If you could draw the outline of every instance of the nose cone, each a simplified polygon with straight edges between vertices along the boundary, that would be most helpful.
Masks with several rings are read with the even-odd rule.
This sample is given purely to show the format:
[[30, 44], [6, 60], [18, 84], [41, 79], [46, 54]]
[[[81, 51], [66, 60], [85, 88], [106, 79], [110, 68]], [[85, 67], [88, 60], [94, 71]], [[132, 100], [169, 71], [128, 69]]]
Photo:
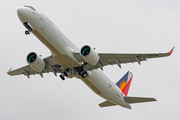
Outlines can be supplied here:
[[21, 21], [21, 22], [25, 22], [25, 20], [26, 12], [24, 11], [26, 11], [24, 7], [21, 7], [17, 9], [17, 13], [19, 18]]

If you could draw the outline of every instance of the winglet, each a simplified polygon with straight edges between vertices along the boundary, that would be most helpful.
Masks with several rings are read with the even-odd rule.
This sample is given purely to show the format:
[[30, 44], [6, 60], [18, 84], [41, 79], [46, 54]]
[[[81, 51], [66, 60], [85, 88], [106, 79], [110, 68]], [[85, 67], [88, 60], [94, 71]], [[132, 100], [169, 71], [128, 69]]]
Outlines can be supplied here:
[[169, 55], [171, 55], [175, 47], [174, 47], [170, 50]]
[[12, 67], [11, 67], [7, 73], [11, 72], [12, 71]]

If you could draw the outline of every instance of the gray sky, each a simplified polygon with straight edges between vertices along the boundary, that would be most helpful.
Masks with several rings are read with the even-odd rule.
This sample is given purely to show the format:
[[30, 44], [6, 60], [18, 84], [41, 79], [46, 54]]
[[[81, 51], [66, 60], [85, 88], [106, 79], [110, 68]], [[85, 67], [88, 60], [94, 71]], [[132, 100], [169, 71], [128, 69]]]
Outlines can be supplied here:
[[[180, 119], [179, 109], [180, 105], [180, 86], [180, 81], [178, 76], [180, 64], [179, 63], [180, 46], [179, 42], [180, 36], [180, 0], [153, 0], [149, 1], [137, 0], [69, 0], [52, 0], [48, 1], [40, 0], [20, 0], [16, 1], [12, 0], [0, 0], [1, 10], [1, 33], [0, 37], [1, 43], [0, 52], [1, 56], [0, 83], [0, 120], [57, 120], [61, 119], [66, 120], [72, 119], [85, 120], [99, 119], [106, 120], [112, 119], [139, 120], [170, 120], [168, 119], [176, 120]], [[150, 103], [133, 104], [131, 110], [126, 109], [119, 106], [105, 108], [101, 108], [97, 105], [105, 100], [91, 91], [82, 81], [74, 78], [63, 81], [58, 77], [55, 77], [52, 73], [44, 75], [43, 79], [39, 76], [32, 76], [30, 80], [24, 76], [19, 76], [11, 77], [6, 74], [10, 67], [17, 68], [27, 65], [26, 60], [27, 54], [33, 51], [45, 57], [50, 55], [49, 50], [36, 38], [33, 35], [27, 36], [23, 33], [25, 29], [19, 20], [17, 14], [17, 8], [26, 4], [34, 6], [49, 17], [59, 28], [79, 49], [86, 44], [96, 48], [97, 52], [122, 53], [143, 53], [168, 52], [174, 46], [176, 47], [171, 57], [150, 60], [143, 62], [141, 66], [136, 63], [132, 64], [122, 65], [122, 70], [117, 66], [109, 66], [104, 68], [104, 72], [115, 84], [129, 69], [134, 75], [129, 92], [129, 96], [155, 97], [158, 101]]]

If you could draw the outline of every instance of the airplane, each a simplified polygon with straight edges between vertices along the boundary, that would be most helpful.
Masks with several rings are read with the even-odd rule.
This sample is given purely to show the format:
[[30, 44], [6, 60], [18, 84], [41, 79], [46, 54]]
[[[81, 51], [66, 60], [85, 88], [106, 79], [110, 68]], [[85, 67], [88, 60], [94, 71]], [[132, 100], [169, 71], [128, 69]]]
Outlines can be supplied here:
[[33, 52], [29, 53], [26, 58], [28, 65], [12, 71], [12, 67], [7, 73], [11, 76], [20, 75], [24, 75], [30, 78], [29, 76], [39, 74], [43, 79], [43, 74], [51, 72], [56, 76], [60, 73], [60, 78], [64, 81], [66, 77], [68, 78], [72, 78], [74, 77], [80, 79], [94, 92], [101, 97], [106, 100], [98, 105], [101, 107], [105, 107], [118, 105], [126, 108], [131, 109], [131, 105], [129, 104], [136, 103], [156, 101], [156, 98], [134, 97], [127, 96], [133, 76], [133, 74], [129, 71], [115, 84], [102, 72], [104, 67], [108, 65], [118, 65], [121, 69], [121, 64], [133, 63], [136, 62], [141, 65], [141, 62], [151, 58], [156, 58], [170, 56], [172, 53], [175, 47], [171, 48], [170, 52], [165, 53], [129, 54], [107, 53], [100, 53], [96, 52], [93, 48], [88, 45], [84, 45], [80, 50], [72, 43], [46, 15], [41, 13], [40, 11], [31, 6], [25, 5], [17, 9], [17, 13], [20, 20], [26, 29], [25, 33], [26, 35], [33, 34], [50, 50], [52, 55], [43, 59], [37, 53]]

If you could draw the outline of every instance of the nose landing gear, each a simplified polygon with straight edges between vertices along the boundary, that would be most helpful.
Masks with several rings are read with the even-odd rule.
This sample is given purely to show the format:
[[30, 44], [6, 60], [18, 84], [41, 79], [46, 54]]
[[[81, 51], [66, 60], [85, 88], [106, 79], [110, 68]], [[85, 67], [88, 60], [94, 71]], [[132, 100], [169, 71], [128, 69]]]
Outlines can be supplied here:
[[30, 30], [26, 30], [25, 33], [27, 35], [29, 35], [31, 31]]
[[23, 24], [27, 29], [25, 32], [26, 35], [29, 35], [30, 33], [33, 29], [33, 28], [30, 24], [29, 22], [24, 22]]

